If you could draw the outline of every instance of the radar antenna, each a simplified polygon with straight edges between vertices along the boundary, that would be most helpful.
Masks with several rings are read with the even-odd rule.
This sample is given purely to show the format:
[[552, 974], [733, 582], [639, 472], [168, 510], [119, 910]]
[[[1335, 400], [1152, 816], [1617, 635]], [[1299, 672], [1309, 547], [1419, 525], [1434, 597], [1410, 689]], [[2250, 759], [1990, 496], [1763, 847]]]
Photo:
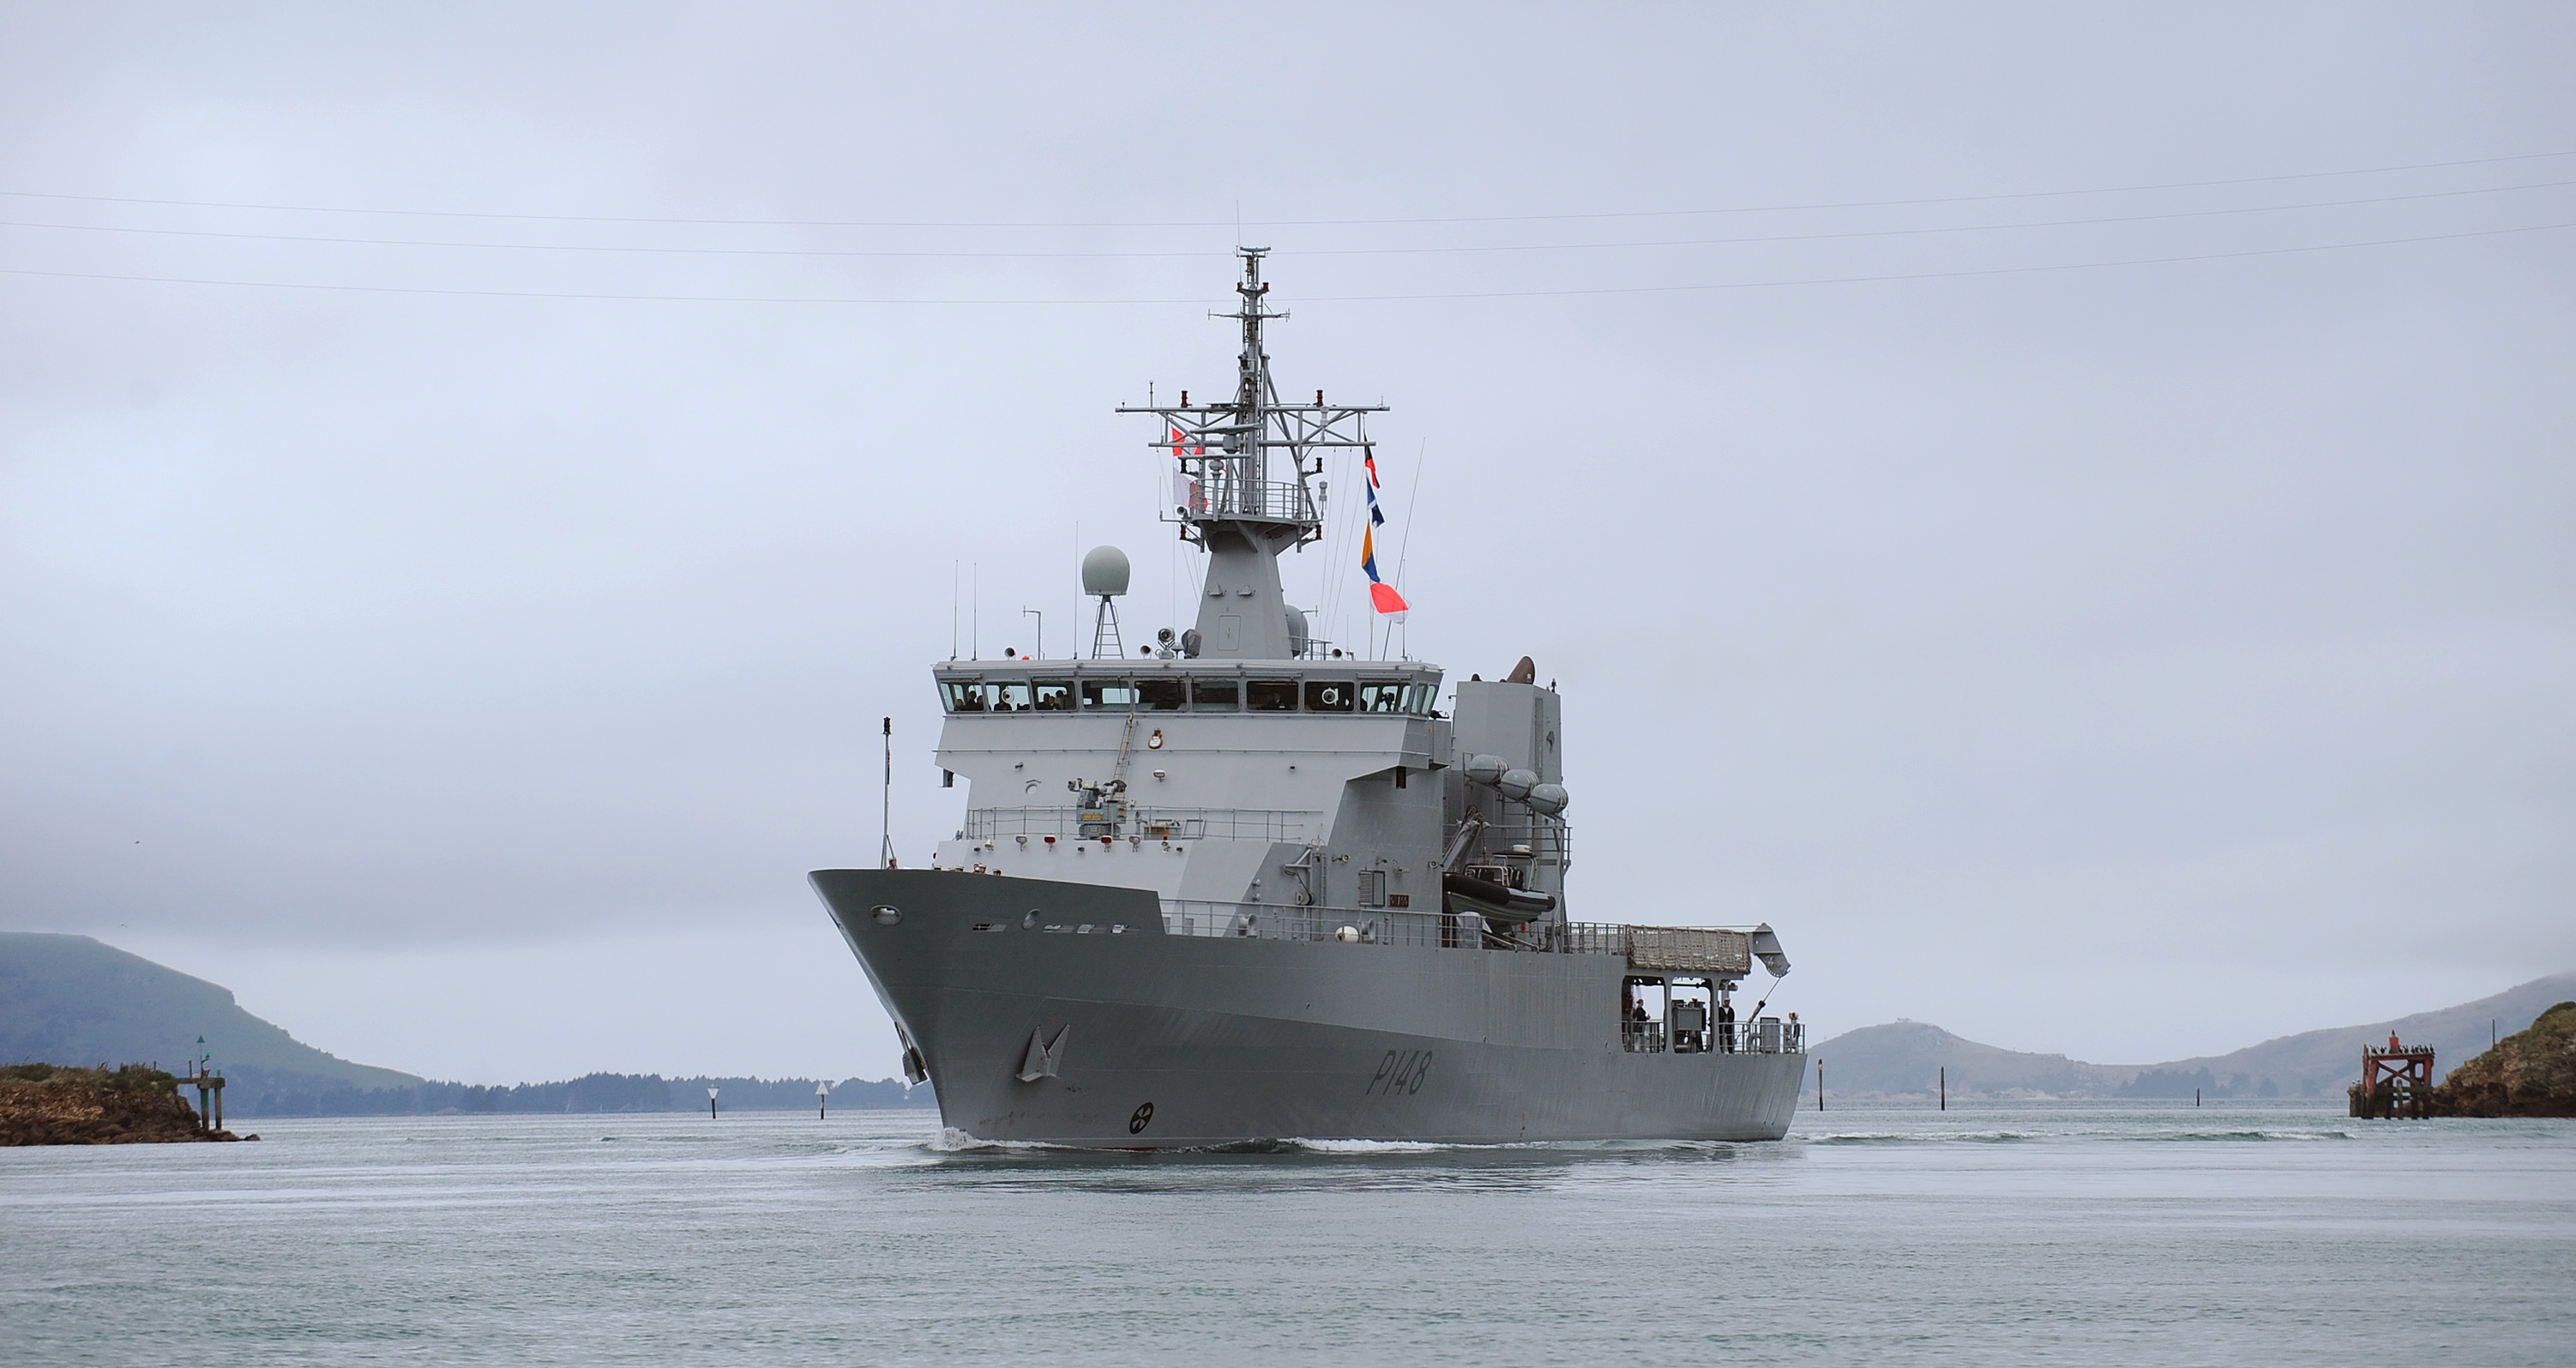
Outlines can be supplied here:
[[1124, 653], [1114, 599], [1128, 592], [1130, 580], [1130, 564], [1124, 553], [1112, 546], [1100, 546], [1086, 554], [1081, 566], [1081, 576], [1084, 593], [1099, 600], [1095, 618], [1095, 631], [1091, 659], [1120, 658]]
[[1293, 653], [1276, 561], [1278, 554], [1321, 538], [1323, 525], [1314, 479], [1322, 474], [1322, 450], [1370, 447], [1364, 415], [1387, 411], [1384, 405], [1327, 404], [1319, 389], [1312, 404], [1280, 402], [1264, 346], [1264, 323], [1290, 315], [1268, 309], [1261, 267], [1269, 248], [1240, 247], [1243, 271], [1236, 311], [1211, 317], [1236, 319], [1242, 329], [1236, 392], [1228, 401], [1192, 405], [1185, 389], [1177, 405], [1119, 406], [1118, 413], [1154, 413], [1162, 427], [1149, 445], [1168, 449], [1176, 465], [1167, 521], [1211, 556], [1197, 627], [1208, 655], [1283, 660]]

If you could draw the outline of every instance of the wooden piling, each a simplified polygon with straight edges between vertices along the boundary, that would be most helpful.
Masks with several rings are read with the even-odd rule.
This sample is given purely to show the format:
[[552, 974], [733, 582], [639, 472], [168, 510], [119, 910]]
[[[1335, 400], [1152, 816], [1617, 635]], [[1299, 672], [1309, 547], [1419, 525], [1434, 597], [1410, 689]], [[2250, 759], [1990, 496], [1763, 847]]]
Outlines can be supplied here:
[[2362, 1052], [2362, 1079], [2348, 1090], [2350, 1115], [2357, 1118], [2387, 1119], [2392, 1118], [2424, 1119], [2428, 1114], [2436, 1052], [2429, 1046], [2405, 1047], [2393, 1032], [2386, 1047], [2366, 1046]]

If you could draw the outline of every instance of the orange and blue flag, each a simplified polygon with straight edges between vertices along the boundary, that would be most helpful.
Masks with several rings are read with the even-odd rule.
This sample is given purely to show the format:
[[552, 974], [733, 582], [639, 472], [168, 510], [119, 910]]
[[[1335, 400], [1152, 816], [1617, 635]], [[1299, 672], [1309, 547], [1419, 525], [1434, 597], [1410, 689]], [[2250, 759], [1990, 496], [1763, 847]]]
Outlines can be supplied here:
[[1402, 621], [1408, 609], [1408, 603], [1394, 587], [1384, 582], [1375, 561], [1373, 535], [1375, 526], [1383, 525], [1386, 519], [1378, 500], [1379, 477], [1372, 448], [1364, 452], [1369, 520], [1363, 529], [1362, 566], [1370, 581], [1370, 595], [1375, 612]]

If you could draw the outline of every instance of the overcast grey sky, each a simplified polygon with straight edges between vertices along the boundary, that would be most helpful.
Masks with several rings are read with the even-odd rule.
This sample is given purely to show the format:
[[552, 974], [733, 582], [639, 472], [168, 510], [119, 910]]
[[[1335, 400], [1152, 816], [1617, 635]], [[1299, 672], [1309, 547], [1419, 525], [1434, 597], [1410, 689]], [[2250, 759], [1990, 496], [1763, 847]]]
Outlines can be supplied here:
[[[909, 862], [955, 825], [965, 792], [937, 788], [929, 663], [950, 651], [953, 570], [973, 567], [984, 649], [1070, 641], [1080, 546], [1114, 541], [1138, 563], [1130, 634], [1168, 620], [1174, 581], [1196, 575], [1153, 519], [1162, 468], [1114, 403], [1229, 384], [1228, 248], [1271, 245], [1281, 387], [1374, 398], [1416, 656], [1491, 675], [1527, 651], [1566, 692], [1577, 914], [1592, 920], [1773, 922], [1799, 965], [1781, 999], [1829, 1033], [1906, 1014], [2000, 1044], [2137, 1063], [2437, 1005], [2576, 963], [2576, 9], [2549, 7], [1226, 8], [0, 8], [0, 927], [83, 931], [217, 979], [306, 1040], [372, 1063], [489, 1082], [617, 1069], [890, 1073], [891, 1032], [802, 878], [876, 849], [877, 717], [896, 722], [895, 839]], [[1360, 604], [1338, 546], [1291, 562], [1291, 588], [1352, 641]]]

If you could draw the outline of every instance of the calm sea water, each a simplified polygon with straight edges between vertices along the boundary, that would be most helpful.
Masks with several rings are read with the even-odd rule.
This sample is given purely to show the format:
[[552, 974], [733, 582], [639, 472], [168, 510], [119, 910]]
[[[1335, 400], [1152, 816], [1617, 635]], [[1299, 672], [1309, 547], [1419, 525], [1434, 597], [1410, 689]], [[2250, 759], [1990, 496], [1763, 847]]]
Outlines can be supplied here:
[[680, 1115], [260, 1121], [261, 1144], [0, 1151], [0, 1357], [11, 1363], [1468, 1363], [1472, 1364], [2049, 1363], [2576, 1363], [2576, 1122], [2358, 1122], [2310, 1107], [2034, 1106], [1805, 1112], [1788, 1143], [1477, 1149], [1336, 1145], [1165, 1159], [954, 1147], [919, 1113]]

